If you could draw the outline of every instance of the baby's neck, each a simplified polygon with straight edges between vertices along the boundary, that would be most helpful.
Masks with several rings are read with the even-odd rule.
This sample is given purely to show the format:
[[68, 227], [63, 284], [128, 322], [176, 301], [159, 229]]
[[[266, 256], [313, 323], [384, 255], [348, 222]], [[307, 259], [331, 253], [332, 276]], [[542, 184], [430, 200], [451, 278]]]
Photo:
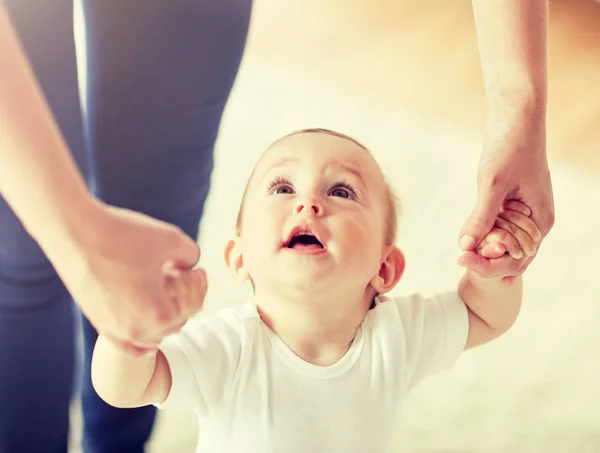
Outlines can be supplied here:
[[350, 348], [359, 327], [368, 311], [373, 298], [373, 294], [360, 294], [353, 297], [340, 294], [319, 300], [311, 295], [306, 297], [288, 297], [291, 295], [256, 293], [255, 300], [261, 318], [266, 325], [279, 336], [282, 340], [297, 356], [310, 363], [321, 366], [329, 366], [340, 360]]

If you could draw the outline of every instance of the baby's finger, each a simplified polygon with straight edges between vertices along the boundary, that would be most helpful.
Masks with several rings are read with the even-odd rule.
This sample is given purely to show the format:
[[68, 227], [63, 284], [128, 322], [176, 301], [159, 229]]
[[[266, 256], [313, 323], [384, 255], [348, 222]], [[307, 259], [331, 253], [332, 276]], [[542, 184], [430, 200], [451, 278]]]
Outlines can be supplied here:
[[542, 236], [541, 232], [538, 228], [534, 221], [529, 217], [525, 216], [520, 213], [511, 210], [507, 210], [499, 214], [499, 218], [500, 217], [513, 224], [528, 234], [534, 243], [538, 244], [542, 241]]
[[525, 268], [526, 260], [516, 260], [507, 255], [501, 258], [492, 260], [485, 258], [478, 254], [473, 252], [466, 252], [458, 258], [458, 265], [468, 268], [471, 271], [484, 278], [506, 277], [507, 276], [520, 274]]
[[519, 201], [515, 200], [511, 200], [506, 202], [505, 202], [503, 206], [503, 211], [509, 210], [514, 211], [515, 211], [522, 214], [527, 217], [531, 216], [531, 211], [529, 207], [523, 203]]
[[498, 228], [493, 228], [491, 232], [485, 238], [488, 243], [500, 243], [504, 245], [507, 251], [511, 257], [517, 260], [523, 258], [523, 252], [519, 243], [517, 239], [509, 233], [506, 229]]
[[489, 243], [491, 244], [486, 244], [483, 248], [479, 249], [479, 254], [484, 257], [490, 259], [496, 259], [502, 257], [507, 251], [505, 246], [501, 243]]

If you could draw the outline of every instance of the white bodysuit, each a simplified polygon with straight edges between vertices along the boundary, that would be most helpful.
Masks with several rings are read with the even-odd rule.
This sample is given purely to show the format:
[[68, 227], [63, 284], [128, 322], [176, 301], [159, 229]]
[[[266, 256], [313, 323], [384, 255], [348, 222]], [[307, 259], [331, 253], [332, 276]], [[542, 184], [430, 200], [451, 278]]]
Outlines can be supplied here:
[[454, 292], [427, 298], [418, 294], [396, 298], [378, 297], [376, 306], [368, 312], [350, 348], [343, 358], [332, 366], [325, 367], [309, 364], [298, 357], [261, 321], [254, 303], [248, 302], [238, 308], [223, 310], [214, 315], [189, 322], [181, 332], [165, 339], [160, 347], [167, 359], [172, 372], [172, 387], [167, 399], [160, 407], [187, 407], [198, 413], [200, 426], [197, 453], [376, 453], [387, 451], [401, 405], [409, 391], [430, 373], [450, 367], [464, 349], [468, 332], [467, 308], [455, 290]]

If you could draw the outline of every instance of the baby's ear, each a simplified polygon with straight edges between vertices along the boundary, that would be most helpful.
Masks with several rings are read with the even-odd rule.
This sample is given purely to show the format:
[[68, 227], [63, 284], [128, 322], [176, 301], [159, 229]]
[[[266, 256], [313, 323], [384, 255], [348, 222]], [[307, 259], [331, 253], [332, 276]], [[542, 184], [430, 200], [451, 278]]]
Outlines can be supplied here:
[[380, 266], [379, 272], [370, 282], [374, 289], [380, 294], [384, 294], [392, 290], [396, 285], [404, 273], [405, 267], [405, 258], [401, 250], [395, 246], [389, 246], [385, 251], [384, 259]]
[[236, 280], [243, 282], [249, 278], [249, 273], [245, 269], [243, 265], [242, 246], [240, 237], [236, 236], [235, 238], [230, 240], [225, 247], [224, 256], [226, 264], [228, 268]]

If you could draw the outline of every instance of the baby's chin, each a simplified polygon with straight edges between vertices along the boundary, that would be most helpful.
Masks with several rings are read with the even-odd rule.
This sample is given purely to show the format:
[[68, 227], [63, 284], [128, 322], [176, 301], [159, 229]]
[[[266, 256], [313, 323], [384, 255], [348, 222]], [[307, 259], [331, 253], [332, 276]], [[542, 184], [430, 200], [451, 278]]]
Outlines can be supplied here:
[[309, 267], [302, 269], [289, 269], [285, 272], [280, 273], [267, 281], [255, 281], [256, 286], [269, 293], [281, 295], [282, 297], [291, 296], [297, 299], [305, 299], [309, 302], [316, 300], [320, 301], [328, 297], [338, 297], [352, 288], [356, 287], [357, 296], [363, 292], [365, 287], [357, 286], [357, 280], [356, 276], [348, 276], [333, 272], [322, 271], [315, 271]]
[[329, 275], [325, 272], [316, 272], [312, 269], [300, 269], [295, 272], [291, 269], [288, 271], [270, 281], [268, 286], [274, 291], [281, 292], [291, 291], [298, 292], [303, 292], [309, 295], [327, 290], [336, 284], [336, 280], [333, 276]]

